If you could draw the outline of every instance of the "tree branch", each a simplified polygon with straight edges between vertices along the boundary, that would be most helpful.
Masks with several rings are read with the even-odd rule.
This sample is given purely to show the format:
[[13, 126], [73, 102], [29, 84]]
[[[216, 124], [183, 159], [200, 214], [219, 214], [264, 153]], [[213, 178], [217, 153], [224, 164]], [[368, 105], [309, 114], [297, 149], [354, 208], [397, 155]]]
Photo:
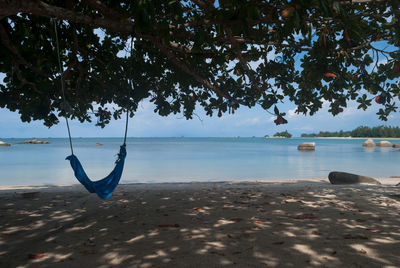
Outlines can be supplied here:
[[126, 20], [122, 21], [105, 18], [96, 18], [79, 13], [72, 10], [50, 5], [38, 0], [25, 1], [17, 0], [0, 0], [0, 19], [6, 16], [15, 15], [19, 13], [26, 13], [44, 17], [52, 18], [56, 18], [62, 20], [66, 20], [71, 21], [76, 23], [80, 23], [97, 27], [107, 29], [113, 32], [126, 33], [130, 33], [134, 30], [134, 25], [132, 21]]
[[211, 89], [213, 91], [218, 95], [238, 104], [241, 104], [247, 106], [245, 102], [238, 100], [221, 91], [219, 88], [212, 84], [206, 79], [202, 77], [191, 69], [184, 63], [182, 62], [173, 55], [169, 49], [162, 45], [160, 41], [154, 37], [146, 35], [142, 35], [142, 39], [143, 38], [149, 41], [157, 47], [172, 63], [183, 71], [190, 75], [198, 82], [207, 88]]
[[11, 53], [15, 55], [19, 64], [23, 64], [36, 73], [36, 74], [47, 78], [47, 75], [33, 66], [32, 64], [26, 61], [24, 57], [20, 54], [17, 48], [13, 45], [6, 32], [6, 31], [1, 23], [0, 24], [0, 32], [1, 42]]

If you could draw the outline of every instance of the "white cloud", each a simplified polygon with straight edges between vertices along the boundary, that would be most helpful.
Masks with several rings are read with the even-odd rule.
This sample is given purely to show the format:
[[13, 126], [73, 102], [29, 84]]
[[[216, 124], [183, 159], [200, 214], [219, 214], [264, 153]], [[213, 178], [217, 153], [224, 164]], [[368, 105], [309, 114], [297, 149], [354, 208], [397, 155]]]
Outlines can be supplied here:
[[296, 107], [295, 109], [288, 110], [288, 118], [290, 119], [296, 117], [297, 117], [300, 115], [296, 113], [296, 109], [297, 111]]

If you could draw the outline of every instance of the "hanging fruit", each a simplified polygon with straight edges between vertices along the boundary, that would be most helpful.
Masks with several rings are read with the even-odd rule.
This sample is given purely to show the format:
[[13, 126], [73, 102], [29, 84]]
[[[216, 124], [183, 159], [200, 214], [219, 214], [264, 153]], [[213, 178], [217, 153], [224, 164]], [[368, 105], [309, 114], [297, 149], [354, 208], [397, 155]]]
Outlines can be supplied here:
[[286, 9], [282, 10], [281, 14], [282, 18], [288, 18], [292, 17], [295, 10], [295, 8], [293, 7], [287, 7], [289, 8], [284, 8]]
[[350, 47], [351, 45], [351, 40], [348, 33], [347, 29], [344, 29], [344, 33], [345, 39], [349, 45]]
[[335, 78], [338, 76], [332, 73], [328, 72], [324, 74], [325, 77], [330, 78]]
[[278, 116], [274, 121], [274, 123], [278, 125], [283, 124], [284, 124], [284, 120], [285, 121], [281, 116]]

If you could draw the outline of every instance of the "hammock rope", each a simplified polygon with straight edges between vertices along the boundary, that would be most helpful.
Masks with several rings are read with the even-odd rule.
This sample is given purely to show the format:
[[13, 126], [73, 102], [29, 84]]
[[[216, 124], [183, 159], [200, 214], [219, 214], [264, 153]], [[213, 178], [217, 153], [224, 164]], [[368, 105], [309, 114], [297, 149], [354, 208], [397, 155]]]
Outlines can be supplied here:
[[[61, 63], [59, 46], [58, 35], [56, 20], [53, 20], [54, 27], [55, 31], [56, 43], [57, 54], [59, 70], [61, 76], [60, 79], [61, 87], [63, 102], [66, 103], [65, 91], [64, 88], [63, 71]], [[73, 152], [73, 148], [71, 134], [68, 118], [67, 114], [65, 114], [66, 125], [67, 127], [69, 139], [70, 147], [72, 156], [74, 154]], [[67, 112], [65, 111], [64, 111], [65, 113]]]
[[[115, 163], [115, 166], [108, 176], [100, 180], [94, 181], [90, 180], [83, 168], [78, 158], [74, 154], [71, 133], [68, 118], [68, 111], [66, 111], [67, 107], [70, 107], [67, 102], [65, 94], [63, 75], [63, 70], [61, 62], [57, 27], [57, 23], [55, 19], [53, 19], [56, 41], [56, 45], [60, 77], [63, 105], [62, 109], [64, 110], [70, 145], [71, 155], [65, 159], [69, 160], [75, 176], [78, 181], [91, 193], [96, 193], [100, 198], [105, 199], [110, 197], [117, 186], [122, 175], [125, 159], [127, 154], [126, 149], [126, 142], [129, 117], [129, 109], [126, 107], [126, 117], [124, 138], [123, 143], [120, 147], [120, 151], [118, 155], [118, 158]], [[130, 88], [128, 91], [128, 99], [130, 102], [130, 90], [133, 89], [132, 76], [129, 80]], [[133, 37], [131, 37], [131, 56], [133, 49]]]

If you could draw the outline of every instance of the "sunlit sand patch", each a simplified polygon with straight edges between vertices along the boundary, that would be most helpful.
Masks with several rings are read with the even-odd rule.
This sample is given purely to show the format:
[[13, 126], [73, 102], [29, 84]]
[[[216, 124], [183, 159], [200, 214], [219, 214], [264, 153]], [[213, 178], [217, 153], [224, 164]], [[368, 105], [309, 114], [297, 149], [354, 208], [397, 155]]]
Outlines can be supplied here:
[[140, 235], [135, 237], [134, 237], [124, 242], [131, 244], [145, 238], [145, 235]]
[[328, 261], [333, 261], [338, 259], [330, 255], [325, 254], [321, 254], [311, 249], [309, 245], [303, 244], [295, 244], [292, 248], [310, 257], [310, 263], [314, 265], [320, 265]]
[[79, 226], [69, 228], [64, 231], [66, 232], [70, 232], [81, 231], [87, 229], [88, 229], [96, 224], [96, 222], [91, 222], [93, 223], [90, 223], [84, 226], [80, 226], [78, 227]]
[[129, 255], [131, 254], [126, 255], [120, 254], [122, 253], [114, 252], [109, 252], [104, 255], [103, 258], [105, 258], [109, 264], [114, 265], [118, 265], [122, 263], [122, 262], [126, 260], [134, 257], [134, 255]]
[[254, 257], [261, 260], [262, 263], [268, 265], [268, 267], [278, 267], [279, 263], [279, 259], [271, 254], [264, 252], [255, 251], [253, 254]]
[[148, 234], [149, 237], [153, 237], [159, 235], [159, 232], [157, 231], [150, 231]]
[[371, 241], [378, 243], [385, 244], [389, 244], [400, 243], [400, 241], [398, 240], [393, 239], [393, 238], [388, 236], [384, 237], [381, 236], [381, 237], [372, 238]]
[[379, 257], [379, 254], [373, 249], [369, 247], [365, 244], [353, 244], [349, 246], [360, 254], [362, 254], [369, 258], [374, 259], [380, 262], [388, 264], [392, 264], [391, 263], [383, 258]]

